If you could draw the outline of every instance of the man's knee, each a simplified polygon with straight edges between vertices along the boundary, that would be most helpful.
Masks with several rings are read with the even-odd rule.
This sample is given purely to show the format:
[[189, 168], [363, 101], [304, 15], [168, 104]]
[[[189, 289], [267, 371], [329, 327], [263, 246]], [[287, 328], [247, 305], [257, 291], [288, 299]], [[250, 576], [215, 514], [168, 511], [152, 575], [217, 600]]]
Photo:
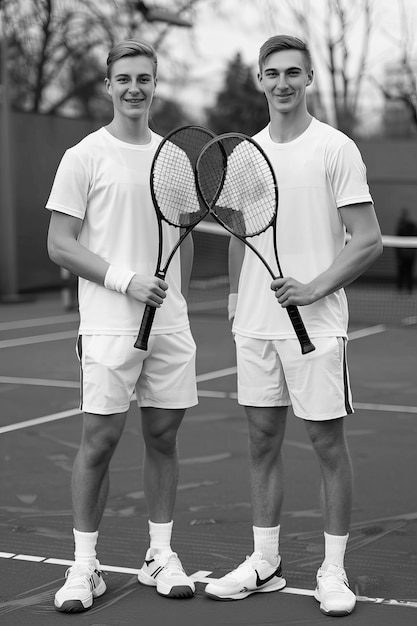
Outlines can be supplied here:
[[249, 434], [250, 450], [252, 458], [261, 458], [271, 454], [277, 456], [280, 452], [284, 435], [284, 428], [283, 428], [275, 422], [270, 420], [251, 420], [249, 423]]
[[83, 434], [80, 449], [80, 453], [89, 465], [98, 465], [111, 458], [119, 442], [124, 427], [125, 415], [105, 416], [94, 416], [86, 413], [85, 417]]
[[142, 427], [145, 444], [148, 450], [154, 450], [162, 454], [169, 455], [175, 453], [177, 444], [177, 434], [185, 411], [156, 411], [153, 416], [147, 413], [142, 422]]
[[321, 461], [326, 461], [337, 462], [338, 460], [342, 461], [347, 455], [347, 450], [346, 441], [343, 428], [343, 418], [326, 422], [314, 423], [310, 423], [307, 428], [310, 440], [316, 453]]

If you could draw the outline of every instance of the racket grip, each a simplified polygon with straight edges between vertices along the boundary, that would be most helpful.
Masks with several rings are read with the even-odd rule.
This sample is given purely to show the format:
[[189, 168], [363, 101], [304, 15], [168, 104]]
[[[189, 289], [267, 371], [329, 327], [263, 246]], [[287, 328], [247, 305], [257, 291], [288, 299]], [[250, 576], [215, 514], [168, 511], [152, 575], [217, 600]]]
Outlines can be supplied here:
[[154, 318], [156, 312], [156, 308], [149, 305], [146, 305], [143, 316], [137, 339], [133, 347], [146, 351], [148, 347], [148, 342]]
[[297, 306], [291, 305], [286, 308], [290, 319], [295, 331], [301, 347], [301, 351], [303, 355], [311, 352], [315, 350], [315, 346], [311, 341], [309, 337], [303, 322]]

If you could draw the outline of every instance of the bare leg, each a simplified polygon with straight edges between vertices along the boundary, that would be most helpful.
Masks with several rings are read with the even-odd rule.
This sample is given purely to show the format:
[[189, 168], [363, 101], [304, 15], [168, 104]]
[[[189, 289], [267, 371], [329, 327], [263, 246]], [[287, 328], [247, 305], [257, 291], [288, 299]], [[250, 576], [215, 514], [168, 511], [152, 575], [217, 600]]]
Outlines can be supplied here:
[[72, 494], [74, 521], [74, 529], [85, 532], [94, 532], [98, 529], [106, 504], [109, 485], [109, 464], [122, 434], [126, 418], [126, 413], [111, 415], [97, 415], [86, 413], [84, 417], [82, 438], [79, 450], [74, 463], [72, 477]]
[[324, 523], [324, 531], [332, 535], [347, 535], [349, 529], [352, 501], [353, 479], [351, 462], [344, 431], [344, 422], [343, 418], [317, 422], [306, 421], [307, 431], [319, 460], [322, 476], [322, 481], [320, 497]]
[[149, 511], [149, 519], [156, 523], [165, 523], [172, 520], [176, 496], [179, 469], [178, 471], [177, 433], [185, 412], [183, 409], [159, 409], [147, 407], [141, 409], [142, 417], [142, 428], [145, 445], [145, 453], [143, 477], [144, 489]]
[[287, 407], [245, 407], [249, 425], [249, 453], [251, 492], [253, 511], [253, 522], [255, 526], [270, 528], [279, 525], [284, 492], [283, 475], [283, 466], [281, 452], [282, 445], [285, 432]]

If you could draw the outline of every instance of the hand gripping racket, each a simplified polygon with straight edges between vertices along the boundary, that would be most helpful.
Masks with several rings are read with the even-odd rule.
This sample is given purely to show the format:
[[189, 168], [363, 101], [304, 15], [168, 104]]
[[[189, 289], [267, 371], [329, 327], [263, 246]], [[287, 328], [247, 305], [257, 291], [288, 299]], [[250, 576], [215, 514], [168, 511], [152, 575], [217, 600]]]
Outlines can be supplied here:
[[[208, 208], [198, 195], [195, 182], [195, 168], [197, 159], [202, 149], [215, 135], [212, 131], [202, 127], [189, 125], [178, 128], [168, 133], [159, 145], [151, 165], [150, 184], [152, 198], [158, 222], [158, 234], [159, 238], [156, 276], [164, 280], [170, 263], [175, 253], [185, 238], [204, 217], [208, 212]], [[148, 341], [157, 307], [146, 305], [137, 339], [134, 346], [142, 350], [147, 350]], [[163, 239], [163, 231], [162, 226], [163, 220], [170, 225], [184, 230], [162, 265]]]
[[[226, 133], [213, 138], [203, 149], [196, 163], [196, 177], [198, 190], [214, 218], [232, 234], [241, 240], [255, 253], [275, 280], [276, 276], [262, 255], [248, 239], [262, 233], [272, 226], [274, 252], [279, 278], [283, 276], [278, 256], [276, 232], [277, 228], [278, 190], [275, 174], [267, 156], [256, 142], [248, 136], [238, 133]], [[308, 335], [297, 307], [291, 304], [286, 309], [301, 346], [302, 355], [316, 350]]]

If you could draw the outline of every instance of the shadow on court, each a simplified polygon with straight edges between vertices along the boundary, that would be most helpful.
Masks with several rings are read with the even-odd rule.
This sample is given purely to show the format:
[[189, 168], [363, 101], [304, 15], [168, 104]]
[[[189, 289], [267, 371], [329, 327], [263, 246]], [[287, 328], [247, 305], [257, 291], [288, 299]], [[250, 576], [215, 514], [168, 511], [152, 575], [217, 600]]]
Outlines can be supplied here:
[[[118, 626], [144, 624], [183, 626], [221, 626], [308, 625], [329, 624], [331, 618], [322, 615], [311, 594], [323, 548], [321, 515], [318, 508], [319, 472], [301, 421], [290, 415], [285, 446], [286, 488], [280, 545], [287, 591], [254, 595], [241, 602], [214, 602], [203, 595], [206, 579], [223, 575], [252, 552], [251, 515], [248, 484], [246, 420], [234, 397], [236, 386], [234, 348], [225, 316], [192, 315], [192, 327], [198, 347], [199, 405], [188, 411], [179, 438], [181, 463], [173, 539], [173, 545], [189, 574], [196, 578], [197, 597], [189, 600], [172, 600], [158, 596], [155, 589], [138, 585], [135, 571], [141, 567], [148, 542], [147, 513], [141, 483], [143, 450], [139, 413], [132, 403], [124, 436], [113, 460], [110, 496], [100, 533], [99, 557], [104, 569], [108, 591], [88, 612], [70, 616], [53, 610], [53, 595], [62, 582], [67, 564], [73, 558], [72, 525], [69, 491], [71, 469], [80, 436], [81, 417], [78, 411], [78, 366], [75, 355], [76, 315], [64, 313], [56, 296], [42, 296], [30, 304], [0, 306], [0, 439], [2, 491], [0, 506], [0, 621], [8, 626], [55, 626], [71, 622], [93, 626]], [[417, 489], [415, 480], [417, 428], [417, 392], [415, 360], [417, 335], [415, 327], [390, 329], [373, 335], [353, 329], [348, 353], [356, 413], [347, 419], [347, 431], [355, 472], [355, 493], [350, 542], [346, 562], [350, 582], [360, 599], [353, 615], [343, 618], [343, 624], [356, 626], [415, 625], [417, 618]]]

